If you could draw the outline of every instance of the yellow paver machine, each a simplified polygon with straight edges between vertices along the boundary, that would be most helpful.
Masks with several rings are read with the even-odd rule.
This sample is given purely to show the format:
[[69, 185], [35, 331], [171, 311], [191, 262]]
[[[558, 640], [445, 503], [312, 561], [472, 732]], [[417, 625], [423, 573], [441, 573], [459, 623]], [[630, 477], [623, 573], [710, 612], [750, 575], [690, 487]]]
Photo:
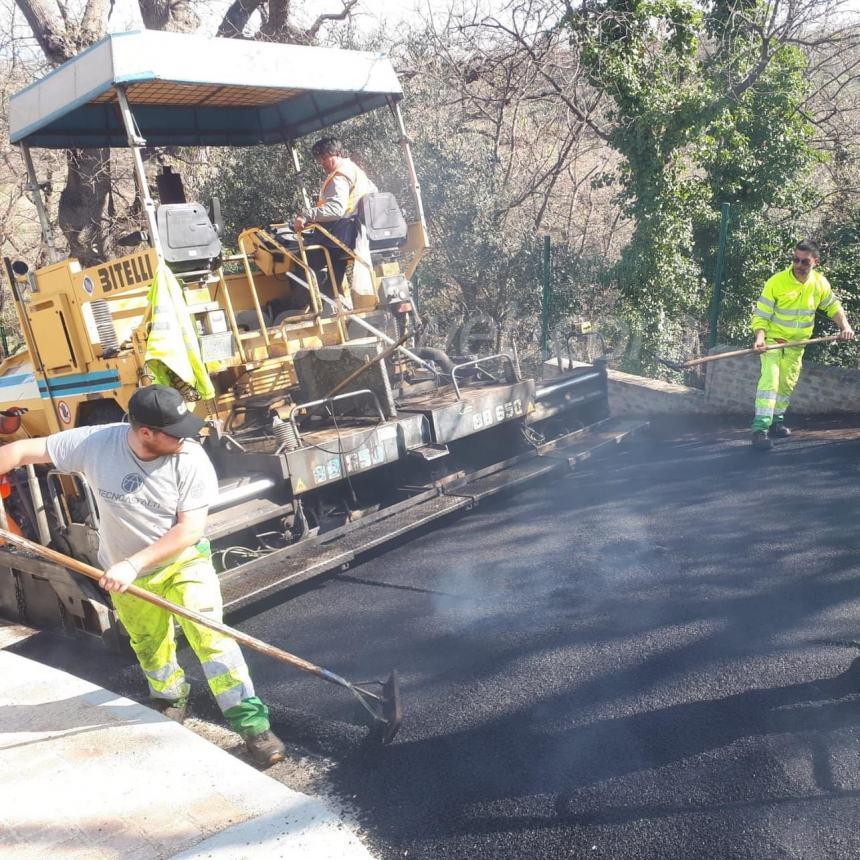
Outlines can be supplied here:
[[[429, 244], [419, 182], [400, 108], [402, 92], [390, 60], [379, 54], [144, 31], [109, 36], [10, 99], [10, 138], [21, 146], [43, 234], [45, 264], [38, 268], [25, 259], [5, 260], [25, 346], [0, 364], [0, 440], [47, 434], [72, 427], [122, 420], [131, 393], [167, 373], [208, 426], [205, 446], [219, 474], [220, 492], [211, 505], [209, 529], [228, 613], [314, 576], [345, 569], [361, 554], [505, 489], [574, 465], [599, 447], [617, 442], [641, 425], [608, 418], [605, 363], [578, 366], [546, 381], [523, 377], [515, 351], [459, 357], [421, 344], [421, 316], [410, 281]], [[297, 140], [371, 111], [388, 112], [408, 177], [410, 222], [390, 193], [363, 200], [359, 217], [366, 241], [352, 249], [318, 227], [331, 241], [321, 245], [285, 223], [248, 227], [235, 238], [224, 236], [216, 208], [186, 199], [178, 176], [163, 168], [151, 193], [143, 148], [288, 145], [302, 186]], [[129, 254], [86, 267], [57, 253], [31, 151], [34, 147], [131, 149], [142, 228], [121, 241]], [[6, 548], [0, 549], [0, 615], [116, 641], [117, 627], [107, 596], [88, 580]], [[98, 506], [83, 476], [28, 468], [7, 477], [6, 510], [25, 535], [91, 564], [96, 559]], [[324, 280], [334, 251], [348, 259], [343, 283]], [[316, 270], [308, 263], [311, 252], [321, 250], [327, 265]]]

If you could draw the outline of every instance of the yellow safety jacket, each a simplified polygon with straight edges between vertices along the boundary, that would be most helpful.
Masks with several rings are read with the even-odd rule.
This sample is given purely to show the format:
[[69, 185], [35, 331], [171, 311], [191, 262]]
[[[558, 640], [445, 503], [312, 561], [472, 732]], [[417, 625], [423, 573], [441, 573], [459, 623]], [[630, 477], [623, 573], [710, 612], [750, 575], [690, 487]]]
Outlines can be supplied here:
[[337, 169], [327, 176], [320, 190], [316, 208], [323, 207], [326, 202], [325, 193], [328, 187], [334, 180], [337, 175], [343, 176], [349, 181], [350, 191], [347, 203], [342, 218], [350, 218], [355, 214], [358, 201], [367, 194], [375, 191], [376, 189], [362, 169], [349, 159], [343, 159]]
[[798, 282], [790, 267], [773, 276], [767, 281], [757, 303], [751, 322], [752, 331], [764, 330], [766, 339], [788, 341], [808, 339], [812, 336], [815, 313], [819, 309], [831, 318], [842, 309], [826, 278], [813, 269], [805, 283]]
[[215, 395], [214, 388], [201, 356], [199, 341], [180, 286], [175, 276], [168, 268], [164, 262], [160, 262], [148, 294], [148, 301], [152, 309], [151, 324], [146, 346], [145, 360], [155, 382], [170, 385], [175, 384], [167, 370], [173, 373], [188, 385], [196, 389], [203, 399], [212, 399]]

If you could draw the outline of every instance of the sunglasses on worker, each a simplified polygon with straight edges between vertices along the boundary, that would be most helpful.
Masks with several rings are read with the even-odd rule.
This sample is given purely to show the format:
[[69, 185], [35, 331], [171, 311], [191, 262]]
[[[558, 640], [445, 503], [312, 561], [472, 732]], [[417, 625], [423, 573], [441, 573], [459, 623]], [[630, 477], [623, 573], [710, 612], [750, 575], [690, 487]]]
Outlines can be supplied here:
[[792, 256], [792, 263], [794, 264], [806, 266], [806, 265], [810, 265], [814, 262], [814, 258], [803, 258], [796, 256]]

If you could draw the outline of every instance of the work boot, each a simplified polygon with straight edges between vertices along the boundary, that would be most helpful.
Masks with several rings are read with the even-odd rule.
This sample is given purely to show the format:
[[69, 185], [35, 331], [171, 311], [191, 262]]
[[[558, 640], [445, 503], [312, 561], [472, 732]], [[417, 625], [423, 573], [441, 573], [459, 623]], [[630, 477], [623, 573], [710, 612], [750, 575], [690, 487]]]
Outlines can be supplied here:
[[775, 422], [770, 428], [769, 433], [769, 437], [773, 439], [776, 438], [788, 438], [791, 434], [791, 430], [782, 422]]
[[752, 435], [752, 447], [757, 450], [764, 451], [772, 449], [773, 445], [772, 441], [768, 436], [768, 432], [764, 430], [755, 430]]
[[272, 731], [268, 730], [260, 733], [244, 735], [247, 750], [256, 765], [267, 768], [285, 759], [285, 748], [283, 743]]
[[183, 724], [187, 715], [188, 701], [187, 696], [173, 701], [163, 699], [150, 699], [150, 706], [168, 718], [180, 724]]

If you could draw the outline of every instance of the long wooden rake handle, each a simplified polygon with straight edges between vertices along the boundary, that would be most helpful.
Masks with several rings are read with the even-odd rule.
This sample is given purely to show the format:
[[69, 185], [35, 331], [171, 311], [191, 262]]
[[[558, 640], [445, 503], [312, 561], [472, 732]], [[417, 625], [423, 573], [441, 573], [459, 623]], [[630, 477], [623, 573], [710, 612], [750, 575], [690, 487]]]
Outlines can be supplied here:
[[386, 359], [402, 346], [414, 335], [418, 335], [423, 327], [419, 327], [412, 331], [405, 331], [401, 337], [382, 352], [370, 359], [367, 363], [356, 369], [334, 386], [328, 393], [325, 399], [333, 397], [337, 394], [345, 387], [359, 376], [367, 371], [378, 363]]
[[733, 357], [756, 354], [767, 351], [791, 348], [832, 341], [839, 339], [840, 334], [835, 334], [816, 338], [768, 345], [763, 350], [757, 350], [753, 348], [749, 348], [716, 354], [679, 363], [679, 369], [684, 369], [710, 362]]
[[[159, 607], [173, 614], [190, 620], [200, 625], [227, 635], [243, 645], [335, 684], [354, 690], [352, 684], [334, 673], [279, 648], [247, 634], [237, 629], [167, 600], [131, 583], [125, 592]], [[0, 538], [8, 543], [66, 567], [96, 581], [100, 580], [104, 574], [101, 570], [78, 560], [0, 528]]]

